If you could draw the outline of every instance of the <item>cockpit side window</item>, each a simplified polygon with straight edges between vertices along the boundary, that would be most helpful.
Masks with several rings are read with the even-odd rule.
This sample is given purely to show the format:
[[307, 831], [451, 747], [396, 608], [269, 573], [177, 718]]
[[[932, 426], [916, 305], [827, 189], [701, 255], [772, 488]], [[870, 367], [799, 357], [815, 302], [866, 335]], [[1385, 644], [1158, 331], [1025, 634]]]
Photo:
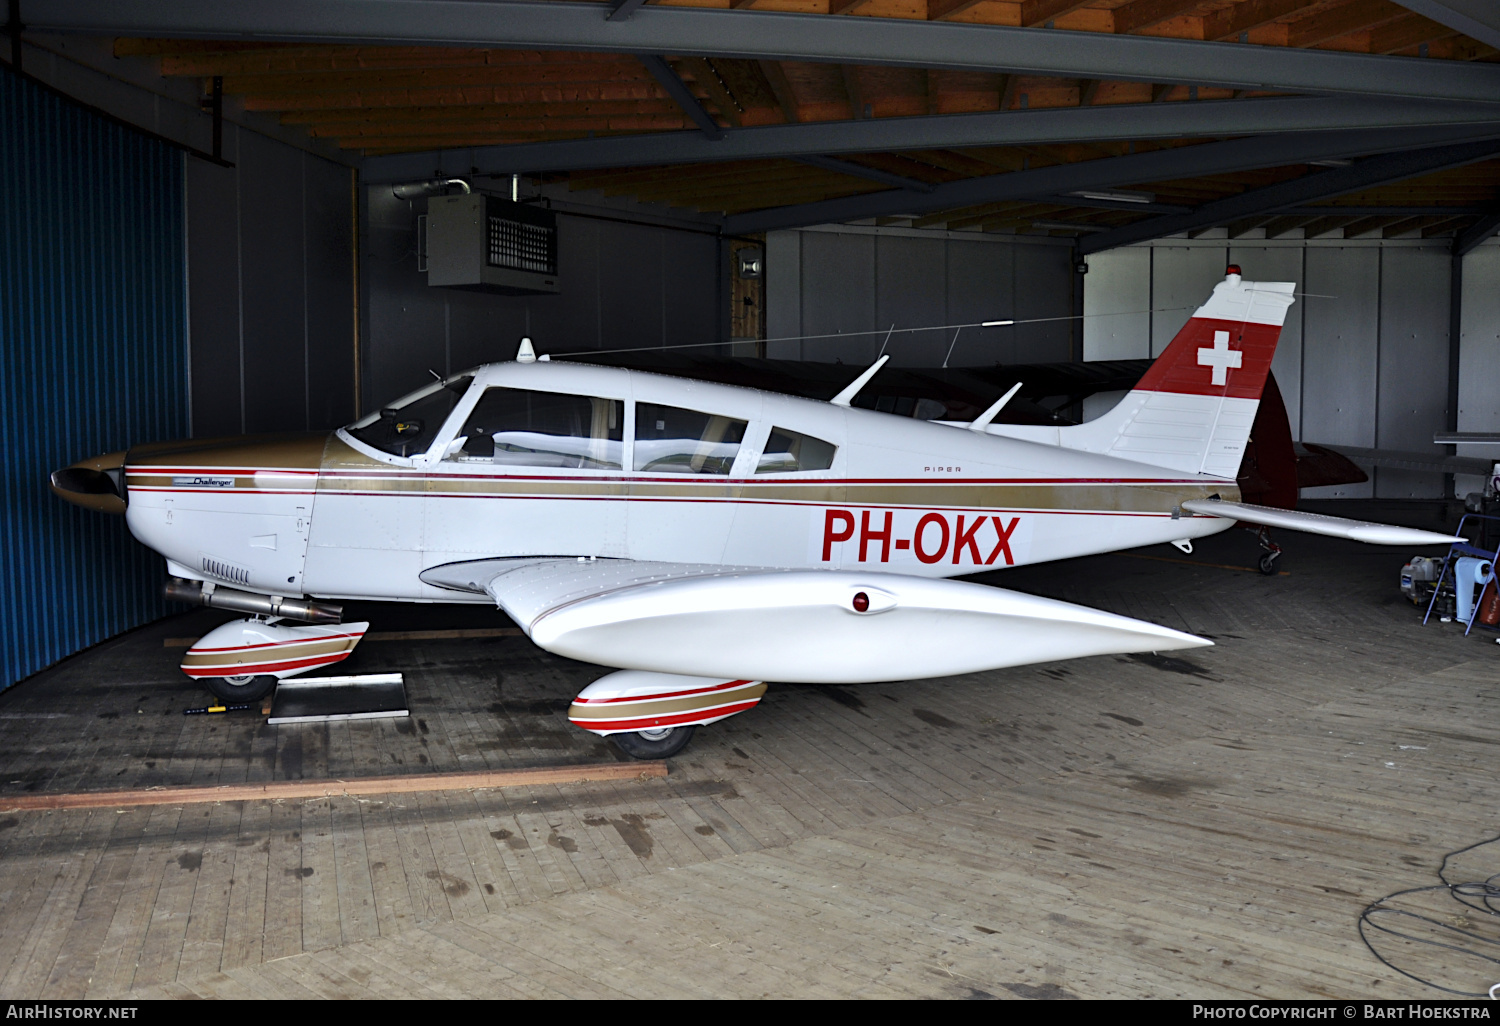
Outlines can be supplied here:
[[622, 469], [624, 442], [624, 403], [619, 400], [491, 386], [483, 393], [460, 433], [463, 446], [449, 458], [457, 461], [494, 463], [499, 465], [583, 469]]
[[346, 430], [359, 441], [396, 456], [411, 457], [425, 453], [432, 444], [444, 423], [473, 380], [471, 375], [460, 376], [433, 383], [394, 402], [349, 426]]
[[655, 404], [637, 402], [634, 468], [640, 472], [729, 475], [745, 434], [747, 422], [723, 416]]
[[837, 449], [833, 444], [809, 435], [774, 426], [755, 469], [757, 474], [820, 470], [830, 469]]

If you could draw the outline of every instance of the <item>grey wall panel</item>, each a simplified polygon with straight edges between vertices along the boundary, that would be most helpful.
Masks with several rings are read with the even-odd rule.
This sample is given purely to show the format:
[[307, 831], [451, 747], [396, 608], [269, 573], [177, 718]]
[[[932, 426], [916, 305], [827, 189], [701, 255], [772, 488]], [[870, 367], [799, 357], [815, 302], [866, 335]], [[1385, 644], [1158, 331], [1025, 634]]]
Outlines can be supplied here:
[[[1375, 445], [1375, 429], [1379, 323], [1380, 249], [1341, 246], [1337, 248], [1309, 248], [1306, 252], [1306, 291], [1331, 296], [1307, 308], [1304, 321], [1304, 370], [1302, 404], [1302, 438], [1308, 441], [1369, 447]], [[1372, 493], [1371, 483], [1304, 490], [1304, 497], [1369, 497]]]
[[[616, 348], [628, 344], [621, 340], [619, 312], [602, 306], [602, 281], [616, 271], [605, 260], [609, 232], [616, 226], [590, 219], [558, 217], [558, 252], [561, 292], [555, 296], [519, 297], [483, 296], [484, 306], [496, 310], [515, 307], [529, 310], [534, 337], [547, 351]], [[405, 287], [428, 289], [424, 278], [419, 276]], [[453, 290], [433, 289], [439, 296]]]
[[352, 214], [348, 169], [258, 135], [226, 124], [225, 155], [237, 164], [230, 170], [191, 160], [187, 177], [189, 312], [192, 351], [193, 433], [200, 437], [247, 432], [327, 429], [348, 421], [353, 415], [353, 318]]
[[[1376, 443], [1379, 448], [1442, 453], [1444, 448], [1431, 444], [1432, 434], [1446, 427], [1448, 378], [1449, 254], [1438, 248], [1392, 248], [1382, 250], [1379, 370]], [[1381, 469], [1375, 473], [1375, 495], [1388, 498], [1441, 497], [1443, 481], [1439, 475]]]
[[1128, 247], [1091, 255], [1087, 261], [1089, 270], [1085, 276], [1083, 354], [1084, 361], [1096, 361], [1147, 358], [1150, 354], [1151, 250], [1146, 247]]
[[[947, 246], [945, 239], [919, 239], [901, 236], [875, 236], [876, 289], [874, 327], [882, 331], [893, 325], [899, 329], [947, 324], [946, 298]], [[939, 366], [943, 359], [948, 333], [941, 330], [894, 333], [885, 349], [896, 365], [919, 367]]]
[[713, 235], [604, 220], [558, 212], [559, 295], [510, 296], [429, 286], [416, 264], [416, 222], [426, 205], [395, 200], [387, 186], [366, 189], [366, 217], [361, 266], [366, 319], [363, 354], [366, 410], [416, 388], [430, 379], [429, 368], [447, 374], [484, 363], [514, 359], [520, 337], [531, 336], [538, 353], [566, 354], [571, 352], [669, 346], [717, 339], [716, 240]]
[[[947, 242], [946, 321], [950, 324], [975, 324], [993, 320], [1013, 319], [1016, 315], [1014, 287], [1016, 261], [1025, 258], [1026, 247], [951, 239]], [[1017, 332], [1014, 327], [974, 328], [945, 332], [943, 348], [945, 354], [951, 349], [950, 366], [989, 366], [997, 363], [1018, 362]]]
[[[1460, 335], [1460, 377], [1458, 430], [1472, 432], [1500, 432], [1500, 244], [1490, 243], [1476, 248], [1464, 257], [1462, 276], [1463, 314]], [[1458, 446], [1459, 455], [1488, 458], [1500, 461], [1500, 446]], [[1484, 488], [1484, 479], [1475, 476], [1455, 479], [1455, 493], [1461, 495]]]
[[247, 343], [243, 363], [246, 431], [255, 432], [298, 430], [306, 427], [307, 393], [306, 366], [307, 339], [304, 320], [306, 252], [304, 242], [302, 152], [252, 133], [242, 133], [238, 166], [240, 197], [244, 337]]
[[[201, 438], [243, 433], [240, 372], [239, 225], [236, 171], [196, 159], [186, 163], [189, 326], [193, 434]], [[224, 145], [227, 159], [236, 159], [238, 131], [225, 126]]]
[[1159, 357], [1196, 310], [1210, 295], [1214, 286], [1223, 280], [1228, 259], [1227, 249], [1215, 247], [1178, 247], [1160, 246], [1151, 249], [1153, 260], [1151, 308], [1151, 355]]
[[801, 347], [797, 337], [803, 334], [801, 324], [801, 231], [776, 231], [767, 234], [766, 248], [765, 307], [767, 343], [766, 354], [771, 359], [800, 359]]
[[[1301, 417], [1303, 339], [1303, 321], [1309, 300], [1305, 295], [1299, 295], [1288, 312], [1273, 361], [1272, 369], [1286, 406], [1293, 439], [1300, 439]], [[1229, 251], [1228, 263], [1239, 265], [1246, 280], [1288, 282], [1296, 283], [1298, 293], [1305, 293], [1304, 248], [1298, 247], [1233, 246]]]
[[805, 336], [862, 332], [851, 339], [810, 339], [802, 343], [800, 358], [813, 361], [864, 364], [873, 360], [880, 345], [880, 338], [869, 333], [875, 329], [875, 237], [871, 235], [805, 231], [802, 235], [802, 331]]
[[600, 348], [659, 346], [665, 344], [663, 308], [665, 282], [663, 272], [664, 233], [657, 230], [627, 225], [603, 224], [601, 228], [599, 295], [599, 308], [602, 320]]
[[1008, 363], [1066, 362], [1070, 357], [1072, 332], [1072, 297], [1073, 281], [1071, 248], [1059, 246], [1028, 245], [1017, 248], [1014, 261], [1013, 296], [1015, 320], [1032, 322], [1014, 326], [1013, 344]]
[[355, 416], [352, 387], [354, 364], [353, 214], [352, 176], [348, 169], [304, 154], [304, 239], [307, 253], [305, 318], [307, 345], [307, 428], [316, 430], [350, 422]]
[[[515, 357], [521, 337], [532, 337], [539, 353], [553, 351], [561, 346], [561, 338], [552, 332], [537, 332], [538, 321], [545, 323], [546, 317], [533, 317], [531, 308], [524, 304], [510, 303], [498, 306], [483, 294], [444, 289], [432, 289], [442, 295], [429, 297], [429, 301], [443, 310], [443, 333], [446, 368], [437, 368], [447, 375], [487, 363], [510, 360]], [[555, 297], [551, 302], [562, 305]]]
[[[668, 345], [685, 345], [716, 340], [720, 336], [717, 322], [719, 297], [718, 290], [710, 287], [718, 273], [718, 241], [713, 235], [674, 233], [663, 236], [662, 272], [663, 342]], [[714, 348], [695, 346], [688, 353], [714, 353]], [[726, 278], [732, 271], [726, 267], [724, 273]]]

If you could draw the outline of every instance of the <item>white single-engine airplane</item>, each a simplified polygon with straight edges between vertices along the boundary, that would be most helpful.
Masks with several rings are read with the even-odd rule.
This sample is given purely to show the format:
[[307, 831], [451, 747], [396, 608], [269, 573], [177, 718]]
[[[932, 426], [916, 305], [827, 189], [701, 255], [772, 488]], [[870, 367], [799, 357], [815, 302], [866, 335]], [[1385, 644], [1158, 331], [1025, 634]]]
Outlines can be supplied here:
[[992, 424], [1009, 393], [972, 423], [921, 422], [849, 406], [884, 357], [829, 403], [621, 369], [538, 359], [524, 339], [518, 357], [433, 383], [330, 435], [155, 442], [82, 462], [53, 474], [53, 490], [72, 503], [125, 514], [132, 535], [167, 558], [169, 596], [256, 615], [219, 626], [190, 648], [181, 668], [224, 700], [257, 700], [283, 678], [347, 658], [369, 624], [343, 624], [335, 599], [496, 603], [544, 650], [621, 669], [587, 686], [570, 705], [569, 720], [646, 759], [680, 752], [696, 728], [756, 706], [768, 682], [855, 683], [943, 676], [1063, 658], [1197, 647], [1210, 641], [1142, 621], [952, 578], [980, 571], [1166, 542], [1190, 550], [1191, 542], [1243, 521], [1395, 545], [1449, 542], [1449, 536], [1239, 503], [1235, 479], [1294, 285], [1244, 282], [1235, 266], [1127, 397], [1102, 418], [1072, 427]]

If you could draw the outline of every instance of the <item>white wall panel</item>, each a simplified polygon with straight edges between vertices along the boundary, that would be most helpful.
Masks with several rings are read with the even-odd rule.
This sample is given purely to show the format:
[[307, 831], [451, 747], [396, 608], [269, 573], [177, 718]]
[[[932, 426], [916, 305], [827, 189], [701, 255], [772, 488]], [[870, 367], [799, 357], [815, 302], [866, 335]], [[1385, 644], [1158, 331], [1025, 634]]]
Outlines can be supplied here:
[[[1382, 250], [1380, 328], [1376, 430], [1376, 446], [1385, 449], [1442, 453], [1444, 448], [1432, 445], [1432, 432], [1442, 429], [1446, 421], [1448, 369], [1449, 276], [1450, 256], [1438, 248], [1393, 248]], [[1443, 481], [1440, 475], [1380, 468], [1375, 473], [1375, 496], [1386, 498], [1434, 498], [1442, 496]]]
[[[1303, 339], [1303, 321], [1310, 299], [1299, 294], [1287, 314], [1272, 366], [1273, 373], [1286, 405], [1293, 439], [1300, 437], [1301, 425]], [[1234, 246], [1229, 251], [1228, 263], [1239, 265], [1246, 281], [1294, 282], [1298, 293], [1304, 293], [1304, 250], [1300, 248], [1280, 247]]]
[[1154, 358], [1162, 353], [1196, 310], [1210, 295], [1215, 285], [1223, 280], [1228, 260], [1227, 248], [1202, 246], [1188, 247], [1157, 246], [1151, 249], [1153, 259], [1151, 309], [1151, 354]]
[[[1331, 297], [1311, 302], [1304, 313], [1304, 371], [1302, 405], [1302, 440], [1367, 447], [1376, 445], [1375, 425], [1379, 329], [1380, 249], [1369, 247], [1308, 248], [1305, 291]], [[1371, 482], [1359, 485], [1343, 485], [1304, 490], [1305, 498], [1368, 497], [1374, 493]]]
[[[1463, 314], [1460, 335], [1460, 380], [1457, 428], [1461, 431], [1500, 431], [1500, 246], [1492, 243], [1477, 248], [1464, 258], [1462, 277]], [[1500, 462], [1500, 446], [1465, 446], [1458, 447], [1458, 455], [1491, 458]], [[1484, 481], [1481, 477], [1459, 476], [1455, 481], [1455, 494], [1462, 495], [1483, 489]]]
[[1151, 276], [1151, 251], [1145, 247], [1130, 247], [1094, 254], [1088, 258], [1089, 271], [1085, 278], [1083, 348], [1083, 360], [1088, 361], [1139, 359], [1149, 357]]

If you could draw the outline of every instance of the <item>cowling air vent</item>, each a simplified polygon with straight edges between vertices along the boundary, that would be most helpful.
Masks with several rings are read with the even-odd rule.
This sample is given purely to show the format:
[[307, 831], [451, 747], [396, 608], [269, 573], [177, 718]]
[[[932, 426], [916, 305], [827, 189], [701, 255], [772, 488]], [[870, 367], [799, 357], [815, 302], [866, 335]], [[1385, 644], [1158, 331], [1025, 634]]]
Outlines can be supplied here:
[[201, 560], [201, 569], [208, 574], [229, 582], [239, 584], [248, 584], [250, 575], [247, 569], [241, 568], [204, 555]]

